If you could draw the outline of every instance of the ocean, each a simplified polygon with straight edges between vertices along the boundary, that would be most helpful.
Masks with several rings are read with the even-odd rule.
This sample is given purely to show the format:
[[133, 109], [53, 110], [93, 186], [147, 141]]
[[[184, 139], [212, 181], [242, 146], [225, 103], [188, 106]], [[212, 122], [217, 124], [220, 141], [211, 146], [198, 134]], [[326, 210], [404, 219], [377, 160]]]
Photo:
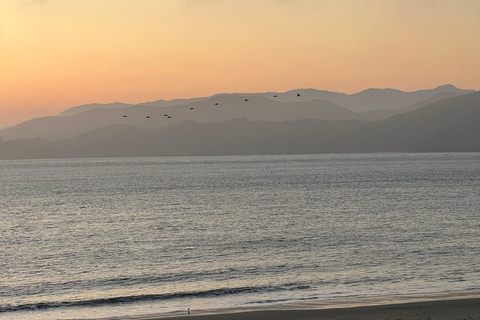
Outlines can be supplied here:
[[0, 161], [0, 319], [97, 319], [107, 317], [173, 313], [220, 308], [251, 307], [303, 301], [326, 301], [387, 296], [401, 296], [475, 290], [480, 290], [480, 153], [386, 153], [371, 154], [135, 158], [71, 159]]

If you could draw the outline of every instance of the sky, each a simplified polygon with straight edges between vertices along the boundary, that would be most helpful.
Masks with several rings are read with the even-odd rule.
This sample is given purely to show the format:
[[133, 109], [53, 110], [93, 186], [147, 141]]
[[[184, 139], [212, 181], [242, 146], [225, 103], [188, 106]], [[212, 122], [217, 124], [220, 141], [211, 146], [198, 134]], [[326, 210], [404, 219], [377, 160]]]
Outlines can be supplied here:
[[308, 88], [353, 93], [369, 88], [394, 88], [405, 91], [413, 91], [451, 84], [463, 89], [480, 90], [480, 1], [476, 0], [0, 0], [0, 127], [9, 126], [36, 117], [54, 115], [73, 106], [91, 103], [138, 103], [163, 99], [202, 97], [225, 92], [280, 92], [301, 88]]

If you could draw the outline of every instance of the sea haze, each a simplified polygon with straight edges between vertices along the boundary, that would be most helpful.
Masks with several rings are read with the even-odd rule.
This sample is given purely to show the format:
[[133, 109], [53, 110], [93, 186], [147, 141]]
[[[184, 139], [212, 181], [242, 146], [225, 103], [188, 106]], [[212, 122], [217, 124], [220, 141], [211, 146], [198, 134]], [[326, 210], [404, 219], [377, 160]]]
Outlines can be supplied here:
[[2, 196], [0, 200], [0, 319], [70, 319], [162, 313], [223, 307], [252, 306], [286, 302], [445, 292], [480, 289], [480, 153], [443, 153], [429, 154], [392, 153], [374, 154], [138, 158], [0, 161]]

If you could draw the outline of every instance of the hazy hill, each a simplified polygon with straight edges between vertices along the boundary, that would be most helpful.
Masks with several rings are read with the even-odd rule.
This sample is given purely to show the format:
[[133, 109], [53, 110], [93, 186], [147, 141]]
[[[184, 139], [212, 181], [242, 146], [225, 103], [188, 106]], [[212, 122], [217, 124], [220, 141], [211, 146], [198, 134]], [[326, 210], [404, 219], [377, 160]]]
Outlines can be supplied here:
[[[366, 110], [391, 109], [391, 110], [404, 107], [438, 94], [447, 92], [450, 93], [462, 94], [474, 92], [471, 90], [465, 90], [459, 89], [452, 85], [443, 85], [434, 89], [415, 91], [417, 92], [407, 92], [391, 89], [368, 89], [358, 93], [350, 95], [343, 93], [312, 89], [300, 89], [288, 91], [284, 93], [268, 92], [269, 93], [217, 94], [210, 97], [205, 97], [186, 99], [160, 100], [136, 104], [140, 106], [145, 106], [166, 107], [176, 105], [185, 105], [222, 96], [237, 95], [247, 97], [258, 95], [283, 102], [304, 101], [311, 101], [321, 99], [330, 101], [358, 112]], [[132, 104], [126, 104], [117, 102], [108, 104], [87, 104], [70, 108], [60, 113], [60, 116], [72, 115], [81, 112], [97, 108], [105, 109], [109, 109], [133, 106]], [[296, 95], [300, 92], [300, 96]]]
[[373, 122], [354, 120], [321, 120], [311, 119], [279, 122], [265, 121], [248, 121], [244, 119], [229, 120], [221, 123], [202, 123], [191, 121], [184, 121], [161, 128], [139, 128], [129, 125], [115, 125], [98, 129], [72, 138], [58, 141], [49, 141], [42, 139], [31, 139], [0, 142], [0, 159], [19, 158], [84, 157], [204, 155], [261, 154], [322, 153], [357, 152], [480, 152], [480, 91], [475, 93], [444, 99], [415, 110], [394, 116], [388, 119]]
[[[394, 89], [369, 89], [350, 95], [341, 93], [311, 89], [304, 89], [294, 90], [279, 94], [265, 94], [264, 96], [273, 99], [273, 95], [277, 95], [276, 99], [286, 102], [290, 102], [295, 100], [304, 101], [308, 101], [318, 99], [325, 99], [354, 111], [359, 112], [370, 110], [375, 110], [388, 109], [393, 110], [410, 106], [421, 101], [442, 93], [448, 93], [465, 94], [475, 92], [472, 90], [465, 90], [457, 88], [452, 85], [443, 85], [433, 89], [422, 90], [411, 92], [406, 92]], [[296, 93], [301, 93], [298, 98]]]
[[70, 116], [75, 114], [93, 109], [109, 109], [124, 108], [132, 106], [134, 106], [130, 104], [126, 104], [119, 102], [114, 102], [116, 103], [100, 104], [96, 103], [77, 106], [68, 109], [58, 114], [58, 116]]
[[393, 116], [388, 119], [374, 122], [368, 132], [373, 143], [384, 144], [385, 151], [405, 150], [431, 152], [448, 151], [452, 152], [465, 151], [480, 151], [480, 91], [473, 93], [444, 99], [415, 110]]
[[386, 119], [394, 115], [414, 110], [420, 108], [429, 104], [446, 98], [453, 97], [466, 93], [454, 92], [443, 92], [435, 95], [427, 99], [420, 101], [408, 106], [396, 109], [389, 109], [371, 110], [360, 112], [359, 119], [365, 120], [369, 120], [373, 121], [375, 120]]
[[[295, 90], [279, 94], [272, 93], [256, 94], [219, 94], [208, 98], [180, 99], [168, 101], [159, 100], [154, 102], [137, 105], [130, 105], [118, 103], [108, 104], [95, 104], [80, 106], [69, 109], [55, 117], [36, 118], [11, 127], [0, 130], [0, 136], [5, 140], [40, 137], [52, 140], [64, 139], [99, 128], [115, 124], [125, 124], [140, 127], [162, 127], [185, 120], [209, 123], [214, 122], [222, 122], [229, 119], [244, 118], [248, 120], [277, 121], [290, 121], [304, 119], [337, 120], [374, 120], [383, 119], [395, 114], [411, 110], [445, 97], [470, 92], [450, 85], [446, 85], [434, 89], [408, 92], [390, 89], [370, 89], [352, 95], [311, 89]], [[366, 109], [371, 111], [359, 112]], [[167, 119], [166, 114], [172, 117]]]
[[[329, 120], [354, 119], [359, 115], [347, 109], [325, 100], [286, 103], [272, 100], [259, 96], [251, 96], [246, 102], [244, 97], [239, 95], [222, 95], [215, 98], [199, 101], [186, 105], [178, 105], [166, 107], [136, 106], [131, 106], [124, 108], [102, 109], [92, 109], [69, 116], [36, 118], [13, 127], [0, 130], [0, 136], [5, 140], [21, 138], [33, 138], [40, 137], [51, 140], [69, 138], [88, 131], [115, 124], [125, 124], [140, 127], [162, 127], [185, 120], [191, 120], [199, 122], [221, 122], [234, 118], [244, 118], [251, 120], [282, 121], [304, 119], [308, 118]], [[166, 114], [172, 118], [166, 118]]]
[[58, 116], [70, 116], [81, 112], [88, 111], [94, 109], [106, 109], [125, 108], [135, 106], [143, 106], [164, 107], [176, 105], [184, 105], [213, 98], [214, 96], [210, 97], [197, 98], [185, 99], [161, 100], [136, 104], [128, 104], [117, 102], [113, 103], [101, 104], [98, 103], [88, 104], [72, 107], [58, 114]]
[[176, 105], [185, 105], [196, 102], [210, 99], [218, 95], [215, 95], [211, 97], [194, 98], [188, 99], [159, 100], [154, 101], [150, 102], [146, 102], [137, 104], [126, 104], [118, 102], [105, 104], [94, 103], [92, 104], [88, 104], [72, 107], [58, 114], [58, 116], [68, 116], [93, 109], [107, 109], [123, 108], [135, 106], [145, 106], [162, 107], [166, 107]]

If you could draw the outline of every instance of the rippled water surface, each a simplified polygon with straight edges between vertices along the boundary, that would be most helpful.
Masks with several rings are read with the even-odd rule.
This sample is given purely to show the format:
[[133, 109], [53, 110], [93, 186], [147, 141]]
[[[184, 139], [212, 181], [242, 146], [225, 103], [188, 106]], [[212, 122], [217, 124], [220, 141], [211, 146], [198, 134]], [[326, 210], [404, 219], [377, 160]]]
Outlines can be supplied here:
[[67, 319], [175, 312], [179, 310], [252, 305], [277, 302], [480, 289], [480, 153], [475, 153], [453, 154], [374, 154], [93, 159], [0, 161], [0, 319]]

